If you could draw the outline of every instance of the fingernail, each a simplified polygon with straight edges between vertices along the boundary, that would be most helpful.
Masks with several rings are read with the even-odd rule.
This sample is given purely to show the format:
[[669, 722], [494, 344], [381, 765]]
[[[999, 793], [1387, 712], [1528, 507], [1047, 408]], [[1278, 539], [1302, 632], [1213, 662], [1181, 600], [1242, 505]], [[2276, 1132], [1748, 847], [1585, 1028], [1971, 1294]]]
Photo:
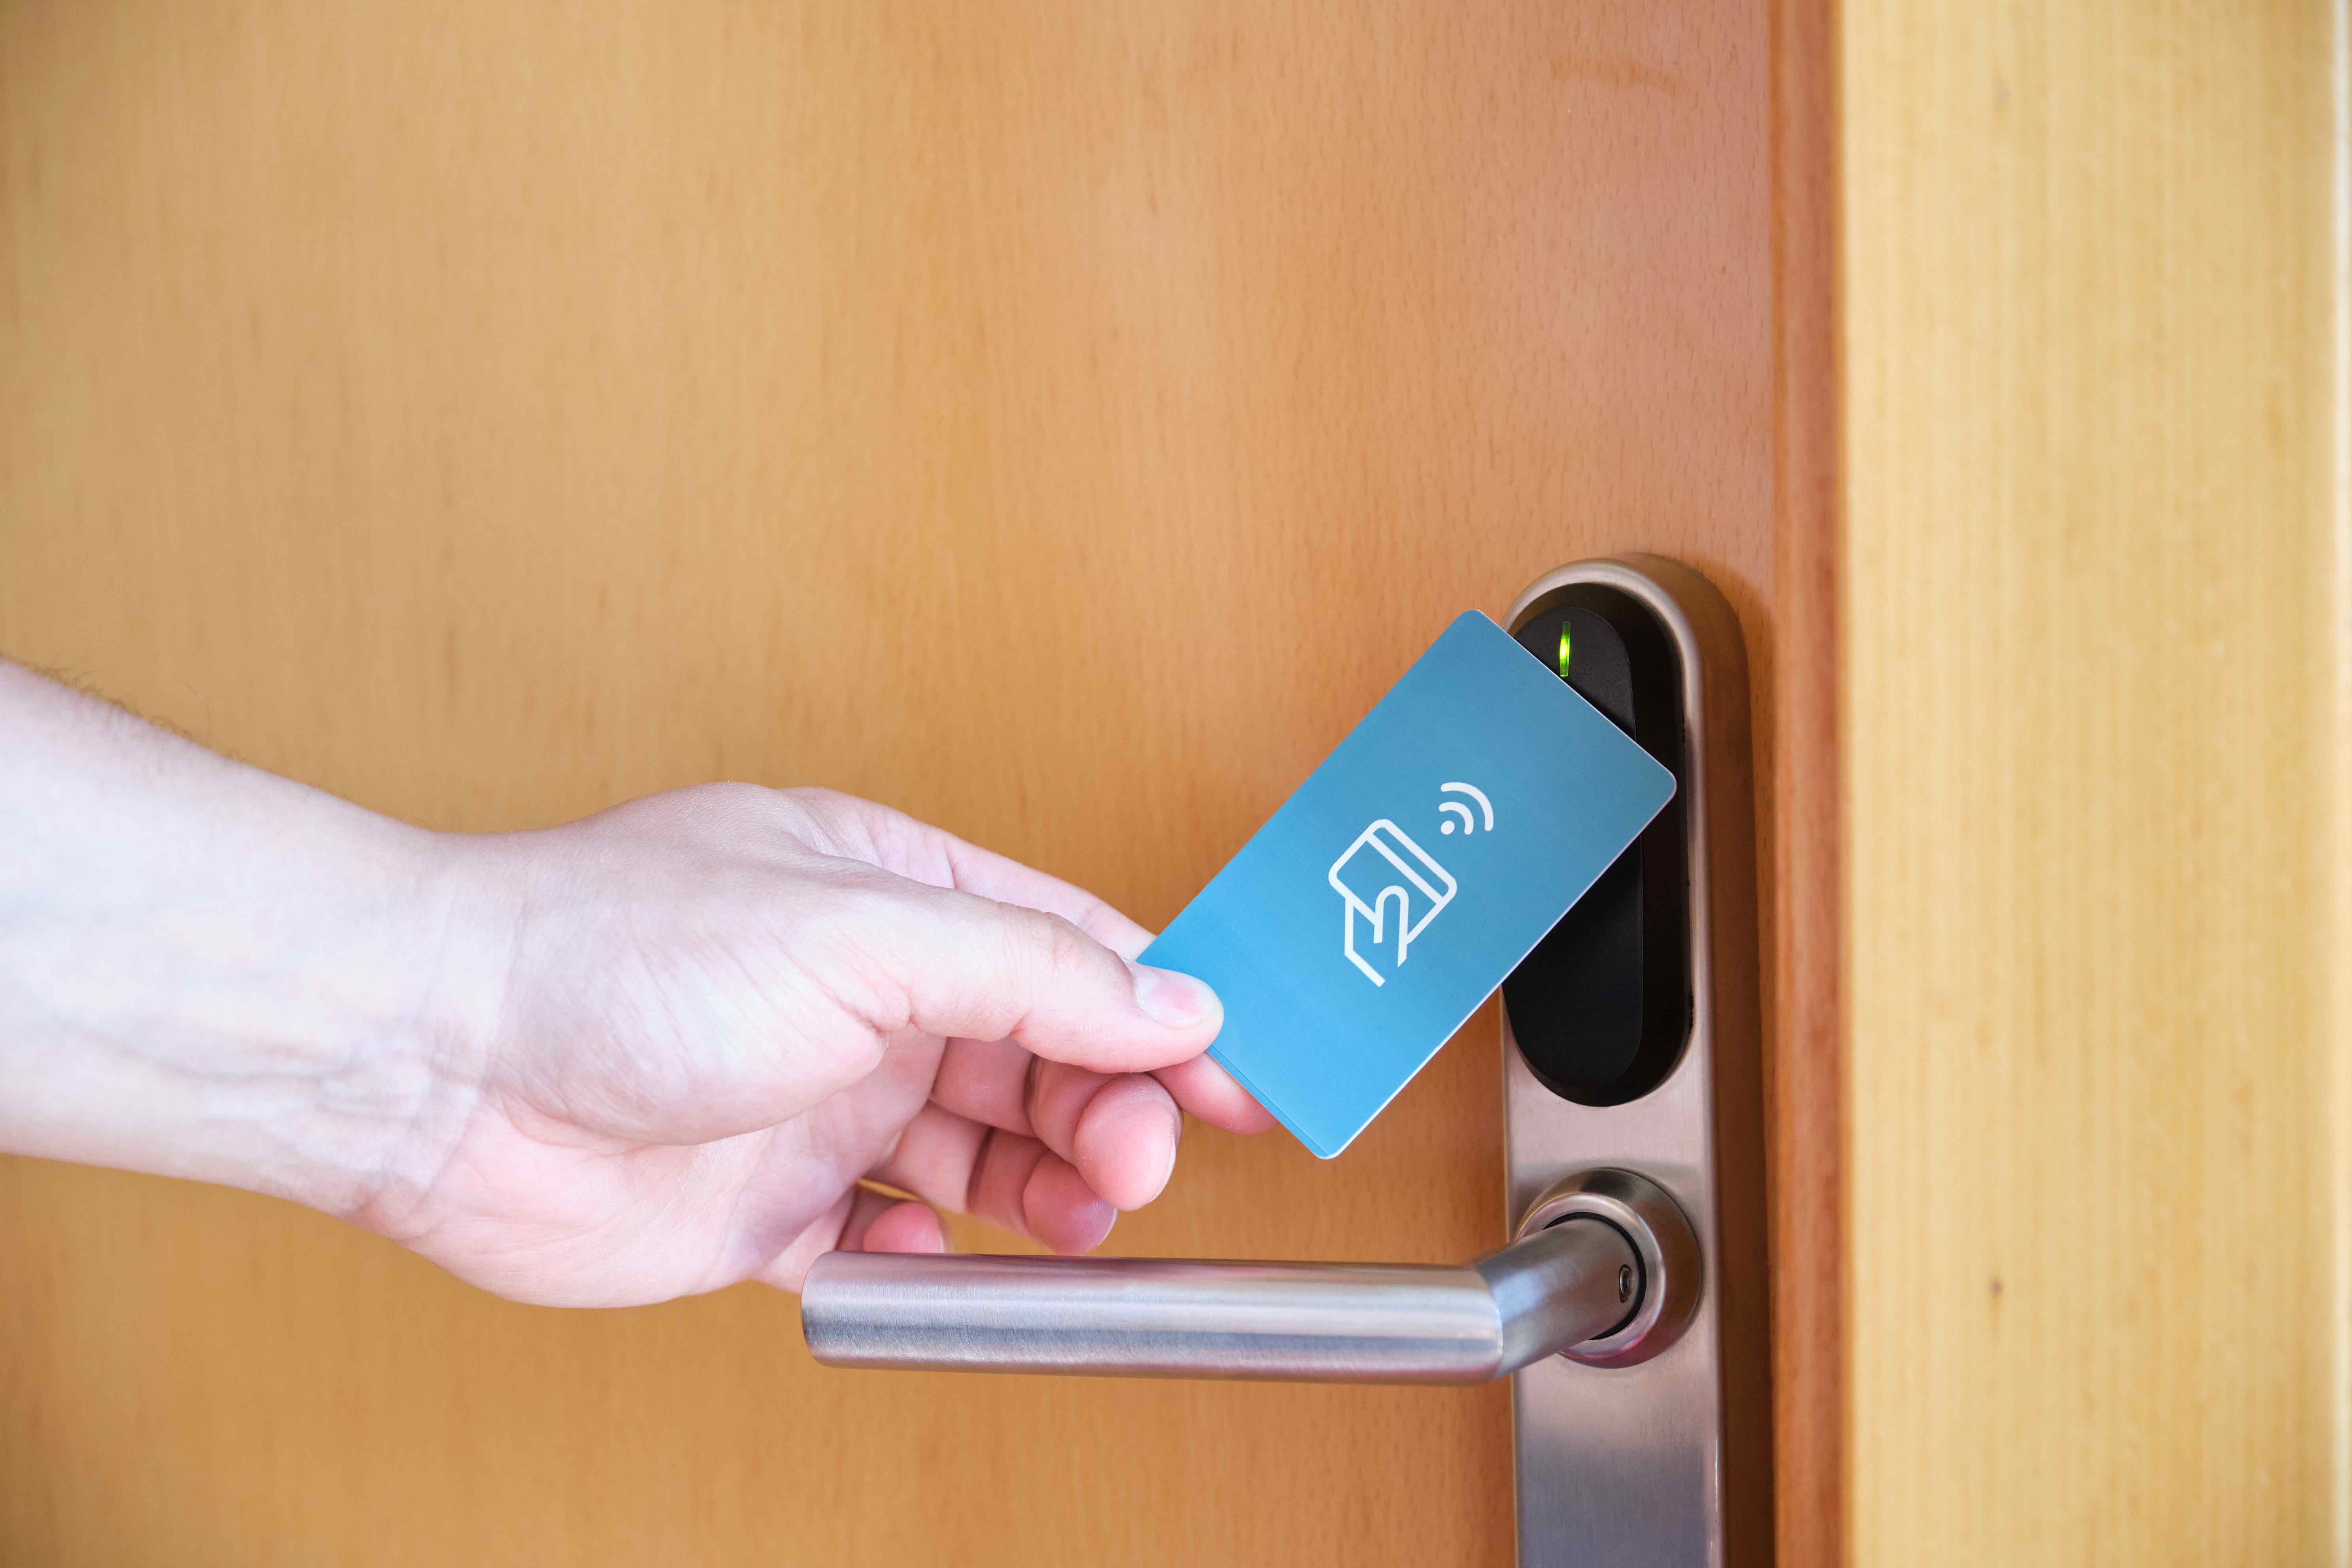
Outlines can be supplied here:
[[1154, 1198], [1163, 1194], [1172, 1177], [1183, 1130], [1183, 1119], [1181, 1111], [1171, 1115], [1172, 1126], [1167, 1148], [1166, 1161], [1152, 1189]]
[[1072, 1238], [1075, 1244], [1069, 1250], [1078, 1253], [1090, 1252], [1106, 1241], [1117, 1220], [1118, 1211], [1109, 1203], [1097, 1201], [1079, 1223], [1083, 1228], [1077, 1229]]
[[1157, 1023], [1172, 1027], [1189, 1027], [1213, 1016], [1219, 1005], [1213, 990], [1202, 982], [1192, 976], [1130, 963], [1137, 1006]]

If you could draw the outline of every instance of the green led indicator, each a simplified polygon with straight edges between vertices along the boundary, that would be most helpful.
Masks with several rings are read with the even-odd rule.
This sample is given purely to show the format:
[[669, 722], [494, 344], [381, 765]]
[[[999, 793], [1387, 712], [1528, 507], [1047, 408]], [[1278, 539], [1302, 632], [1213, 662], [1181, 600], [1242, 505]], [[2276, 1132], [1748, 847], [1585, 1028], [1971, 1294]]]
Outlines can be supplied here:
[[1560, 627], [1558, 648], [1558, 672], [1562, 679], [1568, 679], [1570, 666], [1571, 649], [1570, 634], [1568, 623], [1564, 617]]

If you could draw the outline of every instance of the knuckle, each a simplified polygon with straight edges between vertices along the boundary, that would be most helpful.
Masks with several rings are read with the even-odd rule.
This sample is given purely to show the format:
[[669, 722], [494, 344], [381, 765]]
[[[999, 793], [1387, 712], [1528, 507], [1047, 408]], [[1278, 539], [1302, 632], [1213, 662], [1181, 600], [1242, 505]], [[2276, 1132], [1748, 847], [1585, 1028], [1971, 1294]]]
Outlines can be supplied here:
[[853, 820], [854, 799], [832, 790], [817, 787], [803, 786], [773, 792], [772, 798], [782, 810], [783, 819], [793, 826], [804, 842], [824, 854], [838, 854], [847, 847], [845, 829]]
[[718, 823], [730, 824], [770, 809], [775, 793], [761, 785], [731, 781], [722, 781], [696, 785], [681, 793], [696, 814]]
[[1092, 938], [1058, 914], [1045, 914], [1035, 910], [1024, 910], [1028, 941], [1023, 943], [1028, 957], [1028, 973], [1023, 976], [1040, 993], [1068, 985], [1094, 964], [1094, 954], [1102, 951]]
[[1061, 916], [1043, 912], [1033, 917], [1041, 926], [1037, 946], [1045, 979], [1056, 982], [1065, 981], [1091, 964], [1097, 945], [1078, 927]]
[[835, 826], [858, 816], [865, 804], [855, 797], [829, 788], [815, 786], [799, 786], [772, 793], [774, 798], [793, 807], [813, 822]]

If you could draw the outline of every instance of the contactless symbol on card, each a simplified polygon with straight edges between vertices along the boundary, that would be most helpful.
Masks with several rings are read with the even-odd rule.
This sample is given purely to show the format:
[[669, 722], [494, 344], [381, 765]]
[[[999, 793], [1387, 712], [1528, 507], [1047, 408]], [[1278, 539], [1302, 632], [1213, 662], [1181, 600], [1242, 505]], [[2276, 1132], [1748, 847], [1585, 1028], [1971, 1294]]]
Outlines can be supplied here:
[[[1374, 986], [1384, 986], [1387, 977], [1360, 947], [1359, 920], [1368, 928], [1363, 942], [1378, 958], [1383, 942], [1389, 945], [1385, 964], [1393, 973], [1407, 962], [1411, 944], [1454, 899], [1459, 888], [1455, 879], [1393, 821], [1380, 817], [1366, 827], [1331, 866], [1327, 879], [1343, 900], [1342, 953]], [[1442, 834], [1492, 832], [1495, 819], [1491, 801], [1475, 784], [1454, 782], [1443, 784], [1439, 793], [1465, 795], [1478, 804], [1475, 814], [1466, 801], [1444, 801], [1439, 806]]]
[[[1141, 955], [1141, 962], [1194, 974], [1214, 985], [1226, 1010], [1213, 1058], [1321, 1158], [1343, 1151], [1640, 833], [1674, 793], [1672, 773], [1492, 620], [1470, 611], [1459, 616]], [[1331, 931], [1335, 891], [1341, 930]]]

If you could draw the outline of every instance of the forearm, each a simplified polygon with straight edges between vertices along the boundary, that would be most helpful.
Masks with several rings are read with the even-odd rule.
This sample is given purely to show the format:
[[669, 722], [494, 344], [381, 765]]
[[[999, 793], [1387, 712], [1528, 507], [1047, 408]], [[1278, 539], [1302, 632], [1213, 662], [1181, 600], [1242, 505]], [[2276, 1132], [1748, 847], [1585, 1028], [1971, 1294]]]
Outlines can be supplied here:
[[482, 959], [477, 937], [458, 938], [445, 854], [436, 837], [226, 758], [0, 660], [0, 1149], [236, 1184], [350, 1215], [372, 1203], [467, 1091], [467, 1045], [447, 1005]]

